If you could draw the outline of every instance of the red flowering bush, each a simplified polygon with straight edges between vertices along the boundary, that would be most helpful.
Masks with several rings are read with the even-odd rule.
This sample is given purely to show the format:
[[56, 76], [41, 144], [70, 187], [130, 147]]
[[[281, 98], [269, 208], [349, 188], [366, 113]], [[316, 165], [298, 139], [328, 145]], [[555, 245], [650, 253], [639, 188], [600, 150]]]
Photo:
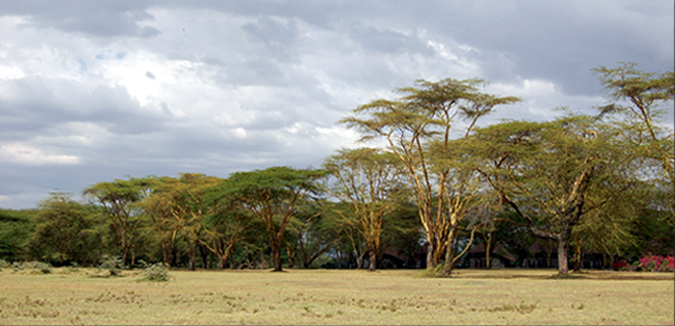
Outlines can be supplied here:
[[648, 254], [640, 259], [639, 267], [644, 271], [657, 272], [673, 272], [675, 269], [675, 257], [671, 256], [661, 256]]
[[629, 263], [625, 260], [621, 260], [621, 261], [613, 263], [612, 268], [613, 270], [624, 271], [630, 271], [631, 269], [631, 267]]

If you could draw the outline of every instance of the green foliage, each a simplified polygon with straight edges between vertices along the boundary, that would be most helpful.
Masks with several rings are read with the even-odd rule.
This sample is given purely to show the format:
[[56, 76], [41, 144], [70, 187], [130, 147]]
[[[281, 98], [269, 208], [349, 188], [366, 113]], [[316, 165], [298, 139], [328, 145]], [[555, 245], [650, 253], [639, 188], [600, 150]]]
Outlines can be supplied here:
[[141, 179], [133, 178], [126, 180], [117, 180], [110, 182], [104, 182], [98, 183], [89, 187], [84, 191], [84, 195], [92, 199], [105, 210], [105, 216], [109, 219], [110, 231], [114, 244], [125, 264], [133, 254], [133, 249], [134, 240], [139, 234], [138, 230], [144, 217], [140, 209], [140, 202], [149, 195], [149, 192], [154, 183], [154, 179], [150, 178]]
[[98, 216], [99, 213], [95, 207], [78, 203], [71, 199], [71, 195], [63, 193], [52, 193], [49, 198], [40, 203], [34, 222], [35, 231], [30, 241], [33, 254], [39, 258], [61, 264], [65, 262], [74, 261], [82, 263], [94, 260], [100, 253], [102, 246], [101, 240], [96, 229]]
[[13, 261], [26, 260], [30, 259], [30, 246], [29, 242], [34, 231], [34, 226], [33, 221], [36, 211], [34, 210], [18, 210], [0, 209], [0, 258], [9, 261]]
[[216, 201], [225, 200], [233, 204], [236, 208], [247, 212], [265, 224], [269, 241], [275, 271], [281, 271], [281, 248], [286, 229], [297, 209], [307, 194], [315, 193], [320, 190], [316, 182], [328, 173], [324, 170], [300, 170], [287, 167], [274, 167], [263, 170], [257, 170], [249, 172], [238, 172], [233, 174], [218, 187], [213, 189], [210, 195]]

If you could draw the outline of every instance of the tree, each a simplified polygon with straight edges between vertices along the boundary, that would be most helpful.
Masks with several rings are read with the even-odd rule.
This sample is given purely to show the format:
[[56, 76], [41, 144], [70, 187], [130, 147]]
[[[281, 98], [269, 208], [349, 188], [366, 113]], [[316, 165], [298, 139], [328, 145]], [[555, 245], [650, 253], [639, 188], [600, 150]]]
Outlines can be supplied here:
[[[449, 177], [452, 167], [436, 164], [431, 160], [428, 145], [431, 140], [436, 142], [435, 148], [450, 148], [452, 138], [468, 136], [480, 118], [490, 113], [495, 106], [517, 102], [520, 99], [513, 97], [503, 97], [480, 93], [477, 87], [484, 82], [478, 79], [463, 80], [445, 79], [438, 82], [418, 81], [416, 87], [403, 88], [398, 90], [404, 96], [396, 100], [377, 100], [362, 106], [354, 110], [355, 116], [346, 118], [341, 121], [363, 133], [362, 142], [382, 136], [388, 141], [390, 151], [400, 159], [404, 166], [413, 199], [418, 208], [421, 221], [428, 241], [427, 268], [435, 268], [445, 253], [452, 246], [461, 215], [453, 214], [449, 211], [448, 195]], [[457, 130], [451, 127], [459, 125], [459, 119], [467, 121], [464, 129]], [[446, 261], [449, 267], [445, 272], [452, 268], [452, 261]], [[451, 186], [468, 189], [464, 186], [451, 184]], [[358, 115], [367, 115], [360, 119]]]
[[[641, 147], [643, 163], [651, 166], [657, 170], [648, 177], [654, 180], [657, 190], [654, 195], [660, 200], [660, 208], [670, 212], [669, 219], [665, 222], [672, 227], [675, 217], [675, 147], [673, 131], [658, 126], [668, 111], [672, 112], [672, 102], [675, 97], [675, 73], [671, 71], [660, 73], [640, 71], [636, 69], [637, 63], [621, 63], [618, 67], [614, 68], [601, 67], [594, 69], [605, 89], [608, 99], [616, 102], [600, 107], [601, 115], [618, 116], [618, 122], [624, 131], [623, 138]], [[661, 166], [651, 165], [656, 163]]]
[[288, 267], [292, 268], [301, 263], [303, 268], [310, 268], [312, 263], [339, 243], [342, 227], [334, 214], [327, 213], [327, 203], [323, 200], [314, 200], [312, 201], [302, 201], [289, 224], [286, 234], [287, 235], [286, 246], [288, 262]]
[[[144, 206], [154, 221], [156, 229], [164, 233], [161, 239], [163, 247], [171, 247], [177, 237], [182, 236], [186, 244], [190, 270], [196, 270], [196, 258], [198, 251], [203, 244], [205, 216], [210, 212], [209, 202], [205, 197], [207, 192], [222, 180], [218, 178], [206, 176], [202, 174], [186, 173], [181, 173], [179, 178], [161, 178], [155, 182], [151, 196], [145, 200]], [[165, 260], [169, 254], [165, 248]]]
[[222, 269], [226, 267], [231, 256], [235, 249], [235, 246], [246, 238], [246, 229], [257, 229], [245, 212], [237, 208], [235, 204], [227, 200], [222, 200], [215, 202], [211, 195], [212, 188], [204, 195], [210, 207], [209, 214], [205, 217], [204, 224], [205, 237], [202, 243], [206, 248], [218, 257], [218, 267]]
[[377, 149], [362, 148], [353, 150], [342, 150], [327, 159], [324, 164], [324, 168], [331, 172], [332, 179], [327, 188], [328, 192], [339, 199], [349, 207], [350, 216], [342, 216], [345, 220], [353, 224], [360, 233], [365, 242], [369, 257], [369, 271], [376, 271], [377, 256], [381, 249], [381, 236], [384, 217], [394, 211], [400, 199], [402, 187], [399, 180], [398, 158], [388, 153], [384, 153]]
[[28, 260], [30, 252], [30, 240], [34, 230], [34, 217], [38, 211], [34, 210], [20, 210], [0, 209], [0, 258], [11, 262], [13, 261]]
[[135, 258], [133, 248], [133, 241], [137, 234], [138, 228], [143, 218], [138, 205], [148, 194], [151, 183], [149, 179], [143, 179], [131, 178], [128, 180], [117, 180], [110, 182], [104, 182], [98, 183], [89, 187], [84, 191], [84, 195], [92, 199], [104, 208], [106, 216], [110, 219], [113, 235], [121, 256], [122, 263], [127, 264], [130, 260], [133, 265]]
[[50, 197], [39, 204], [37, 214], [34, 221], [35, 229], [31, 242], [32, 250], [42, 259], [53, 261], [61, 264], [67, 261], [75, 261], [81, 264], [88, 260], [93, 261], [99, 258], [96, 249], [101, 247], [101, 239], [97, 237], [95, 229], [96, 223], [95, 218], [98, 213], [94, 206], [81, 204], [73, 200], [70, 194], [60, 193], [52, 193]]
[[594, 118], [586, 116], [567, 116], [554, 121], [541, 123], [513, 121], [478, 129], [473, 139], [472, 153], [482, 166], [477, 169], [498, 193], [502, 202], [514, 211], [527, 222], [529, 230], [537, 237], [555, 240], [558, 244], [558, 258], [559, 274], [566, 274], [568, 270], [568, 249], [575, 227], [584, 222], [598, 223], [597, 217], [618, 200], [627, 200], [633, 194], [629, 191], [639, 185], [629, 172], [631, 157], [635, 155], [633, 147], [623, 142], [619, 142], [612, 130]]
[[275, 271], [282, 271], [281, 260], [281, 250], [285, 231], [298, 206], [308, 193], [319, 190], [314, 181], [325, 176], [326, 172], [322, 170], [301, 170], [288, 167], [274, 167], [263, 170], [257, 170], [249, 172], [238, 172], [233, 174], [219, 185], [216, 196], [234, 202], [239, 208], [247, 211], [264, 223], [267, 231], [271, 253]]

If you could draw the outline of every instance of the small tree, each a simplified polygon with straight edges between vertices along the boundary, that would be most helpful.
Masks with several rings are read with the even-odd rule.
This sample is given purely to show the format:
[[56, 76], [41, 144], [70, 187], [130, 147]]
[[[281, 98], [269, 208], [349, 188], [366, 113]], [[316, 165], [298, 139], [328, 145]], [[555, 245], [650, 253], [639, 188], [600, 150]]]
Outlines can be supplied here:
[[95, 250], [101, 247], [99, 238], [94, 230], [97, 211], [93, 206], [81, 204], [71, 199], [71, 195], [64, 193], [52, 193], [50, 197], [39, 204], [38, 212], [34, 221], [36, 229], [30, 242], [34, 252], [42, 259], [56, 262], [60, 264], [66, 261], [76, 261], [81, 263], [88, 258], [93, 259], [101, 254]]

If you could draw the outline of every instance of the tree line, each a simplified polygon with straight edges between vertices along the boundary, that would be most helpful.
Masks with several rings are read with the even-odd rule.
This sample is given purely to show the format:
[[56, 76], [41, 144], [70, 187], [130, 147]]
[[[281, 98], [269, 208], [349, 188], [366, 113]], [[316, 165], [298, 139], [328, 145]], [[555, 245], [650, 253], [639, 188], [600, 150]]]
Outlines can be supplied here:
[[[396, 248], [399, 267], [424, 267], [437, 276], [449, 276], [456, 267], [466, 263], [467, 251], [476, 243], [484, 243], [489, 267], [491, 249], [499, 245], [521, 261], [528, 256], [527, 247], [536, 242], [556, 245], [559, 274], [566, 274], [570, 265], [578, 269], [585, 253], [600, 253], [610, 262], [620, 258], [634, 259], [645, 253], [672, 254], [675, 213], [674, 144], [672, 130], [662, 124], [675, 96], [674, 72], [650, 73], [637, 70], [634, 63], [624, 63], [614, 68], [601, 67], [594, 70], [605, 89], [609, 103], [590, 116], [562, 107], [558, 119], [541, 122], [511, 120], [480, 127], [479, 121], [495, 109], [521, 101], [517, 97], [488, 94], [481, 90], [485, 83], [481, 79], [428, 81], [420, 80], [413, 86], [399, 89], [397, 98], [376, 100], [356, 108], [340, 122], [362, 134], [363, 148], [338, 150], [317, 169], [278, 167], [235, 173], [226, 178], [186, 172], [177, 177], [129, 178], [94, 184], [83, 190], [85, 201], [74, 201], [72, 194], [54, 193], [32, 210], [0, 210], [0, 258], [11, 261], [38, 259], [58, 265], [96, 265], [104, 255], [116, 255], [130, 267], [142, 260], [189, 268], [284, 268], [387, 268], [395, 265], [385, 249]], [[381, 148], [366, 147], [368, 141], [387, 143]]]

